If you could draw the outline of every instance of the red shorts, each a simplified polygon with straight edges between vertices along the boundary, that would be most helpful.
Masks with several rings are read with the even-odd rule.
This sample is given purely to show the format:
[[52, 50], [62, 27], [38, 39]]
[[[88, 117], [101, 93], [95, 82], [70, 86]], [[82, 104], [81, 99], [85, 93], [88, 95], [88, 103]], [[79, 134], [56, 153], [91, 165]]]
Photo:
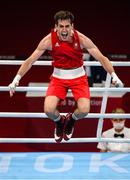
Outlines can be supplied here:
[[90, 91], [89, 89], [87, 76], [86, 75], [78, 78], [72, 79], [61, 79], [53, 77], [51, 77], [51, 81], [48, 87], [48, 89], [46, 95], [47, 96], [57, 96], [59, 98], [64, 100], [66, 96], [69, 89], [71, 90], [73, 95], [76, 101], [77, 100], [80, 98], [86, 98], [90, 99]]

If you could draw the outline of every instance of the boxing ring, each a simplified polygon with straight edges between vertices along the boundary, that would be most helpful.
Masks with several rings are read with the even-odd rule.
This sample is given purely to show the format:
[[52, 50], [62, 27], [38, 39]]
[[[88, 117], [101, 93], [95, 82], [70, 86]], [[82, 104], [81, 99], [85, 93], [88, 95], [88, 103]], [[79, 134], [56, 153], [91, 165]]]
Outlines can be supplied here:
[[[105, 179], [109, 180], [116, 179], [124, 180], [126, 179], [130, 179], [130, 153], [75, 153], [52, 152], [44, 153], [46, 152], [38, 153], [7, 153], [3, 152], [5, 153], [0, 153], [0, 179], [11, 180], [15, 179], [22, 180], [27, 180], [31, 179], [35, 180], [44, 179], [48, 180], [53, 179], [76, 180], [80, 179], [89, 180], [101, 180]], [[97, 128], [96, 137], [85, 138], [72, 138], [68, 141], [62, 141], [61, 143], [69, 143], [82, 143], [105, 142], [113, 142], [130, 143], [130, 139], [114, 138], [103, 138], [101, 137], [103, 126], [104, 119], [115, 118], [121, 118], [130, 119], [130, 113], [122, 114], [105, 113], [106, 111], [107, 103], [110, 92], [130, 92], [130, 87], [126, 87], [120, 88], [110, 87], [111, 83], [111, 77], [107, 72], [105, 87], [100, 88], [98, 87], [94, 87], [90, 88], [90, 92], [102, 92], [103, 94], [102, 102], [101, 106], [100, 113], [89, 113], [85, 118], [87, 121], [87, 118], [92, 118], [99, 119]], [[56, 143], [54, 138], [0, 138], [0, 143]], [[39, 113], [29, 112], [0, 112], [0, 118], [34, 118], [43, 119], [48, 117], [43, 112]], [[26, 87], [20, 86], [16, 88], [16, 92], [36, 92], [46, 91], [47, 87]], [[17, 60], [18, 61], [12, 60], [1, 60], [0, 65], [21, 65], [23, 61]], [[33, 64], [33, 66], [46, 66], [51, 65], [51, 61], [38, 61]], [[115, 66], [130, 66], [130, 62], [110, 62]], [[94, 62], [84, 62], [84, 66], [100, 66], [100, 63], [96, 61]], [[0, 91], [5, 92], [9, 91], [9, 86], [0, 86]], [[67, 96], [72, 96], [70, 90]], [[60, 113], [65, 115], [67, 112], [65, 113]], [[78, 170], [81, 165], [80, 171]], [[109, 171], [109, 176], [107, 175]]]

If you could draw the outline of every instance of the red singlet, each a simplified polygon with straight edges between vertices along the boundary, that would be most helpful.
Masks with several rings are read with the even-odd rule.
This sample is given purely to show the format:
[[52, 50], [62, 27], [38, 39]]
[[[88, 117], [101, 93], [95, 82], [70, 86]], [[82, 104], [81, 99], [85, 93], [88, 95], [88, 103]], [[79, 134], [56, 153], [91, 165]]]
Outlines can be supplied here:
[[57, 32], [53, 31], [52, 31], [51, 35], [52, 39], [52, 52], [51, 52], [53, 60], [53, 66], [58, 68], [67, 69], [71, 69], [81, 67], [83, 65], [83, 61], [82, 57], [83, 55], [82, 50], [80, 46], [79, 38], [77, 32], [74, 30], [73, 40], [72, 43], [67, 42], [63, 41], [60, 41], [57, 35]]

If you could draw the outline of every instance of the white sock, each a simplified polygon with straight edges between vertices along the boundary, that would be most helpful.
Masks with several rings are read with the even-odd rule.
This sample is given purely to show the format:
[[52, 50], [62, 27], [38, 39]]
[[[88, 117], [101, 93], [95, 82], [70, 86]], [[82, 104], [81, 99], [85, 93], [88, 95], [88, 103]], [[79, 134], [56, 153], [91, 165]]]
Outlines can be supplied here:
[[52, 119], [55, 121], [53, 122], [58, 122], [61, 118], [60, 114], [56, 119]]
[[73, 112], [72, 117], [74, 120], [78, 120], [79, 119]]

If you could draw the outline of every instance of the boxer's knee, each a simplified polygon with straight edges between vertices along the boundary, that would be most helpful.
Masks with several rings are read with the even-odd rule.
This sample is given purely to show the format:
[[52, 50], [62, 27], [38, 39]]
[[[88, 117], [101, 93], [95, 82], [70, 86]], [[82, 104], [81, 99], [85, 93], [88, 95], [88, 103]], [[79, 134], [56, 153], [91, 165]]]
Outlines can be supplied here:
[[85, 98], [80, 98], [77, 103], [78, 109], [80, 113], [84, 114], [88, 114], [90, 110], [90, 100]]
[[77, 109], [78, 107], [77, 111], [74, 112], [74, 113], [77, 118], [77, 119], [81, 119], [85, 117], [85, 115], [86, 117], [90, 110], [90, 100], [85, 98], [80, 98], [77, 102]]
[[49, 96], [45, 98], [44, 105], [44, 113], [51, 119], [56, 119], [57, 118], [59, 114], [57, 110], [57, 107], [59, 100], [57, 97], [53, 96]]

